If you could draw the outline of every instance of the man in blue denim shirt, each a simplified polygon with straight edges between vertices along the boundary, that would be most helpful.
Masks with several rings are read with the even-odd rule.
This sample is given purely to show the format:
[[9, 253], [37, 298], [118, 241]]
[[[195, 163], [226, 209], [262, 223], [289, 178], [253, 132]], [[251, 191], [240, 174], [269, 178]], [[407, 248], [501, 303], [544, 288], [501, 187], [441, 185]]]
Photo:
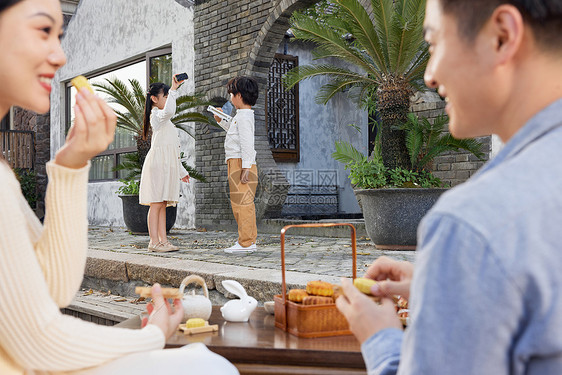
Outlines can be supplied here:
[[398, 294], [409, 297], [411, 325], [403, 332], [390, 299], [383, 299], [382, 305], [376, 305], [354, 288], [348, 280], [342, 280], [346, 297], [337, 299], [337, 305], [350, 322], [351, 329], [362, 344], [362, 352], [370, 374], [528, 374], [533, 375], [562, 374], [562, 0], [426, 0], [425, 36], [430, 46], [431, 57], [426, 70], [425, 82], [446, 98], [451, 134], [460, 138], [497, 134], [506, 144], [500, 153], [467, 182], [447, 192], [423, 220], [418, 230], [418, 252], [415, 271], [411, 264], [380, 257], [368, 270], [367, 277], [382, 281], [372, 289], [373, 294], [385, 297]]

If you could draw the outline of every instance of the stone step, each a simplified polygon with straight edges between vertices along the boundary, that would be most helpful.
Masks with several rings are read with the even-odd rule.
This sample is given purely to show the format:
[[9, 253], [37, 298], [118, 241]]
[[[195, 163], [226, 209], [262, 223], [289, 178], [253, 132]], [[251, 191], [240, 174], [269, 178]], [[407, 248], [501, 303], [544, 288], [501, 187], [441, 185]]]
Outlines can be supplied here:
[[[293, 225], [317, 223], [348, 223], [353, 224], [356, 229], [356, 234], [357, 238], [364, 237], [368, 237], [363, 219], [334, 219], [312, 220], [291, 219], [281, 218], [274, 219], [262, 219], [258, 225], [258, 233], [280, 234], [280, 229], [287, 225]], [[289, 230], [292, 235], [325, 237], [344, 238], [350, 238], [350, 228], [343, 226], [341, 227], [323, 228], [319, 227], [307, 228], [293, 228]]]
[[[223, 280], [231, 279], [240, 282], [248, 294], [257, 299], [260, 303], [273, 300], [273, 295], [281, 293], [281, 282], [282, 278], [280, 269], [261, 268], [199, 261], [186, 259], [169, 258], [166, 252], [163, 257], [153, 253], [142, 252], [136, 253], [123, 253], [89, 249], [88, 256], [82, 287], [95, 290], [111, 290], [117, 294], [129, 297], [135, 297], [134, 291], [136, 286], [148, 286], [158, 282], [165, 287], [179, 287], [183, 279], [187, 276], [193, 274], [199, 275], [205, 280], [212, 303], [220, 306], [230, 299], [235, 297], [225, 290], [222, 284]], [[313, 280], [321, 280], [338, 284], [341, 277], [311, 272], [286, 271], [287, 288], [304, 288], [307, 282]], [[264, 254], [264, 258], [274, 257], [277, 261], [278, 255], [272, 255], [268, 252]], [[192, 257], [193, 253], [186, 253], [187, 257]], [[199, 287], [197, 293], [202, 293]]]
[[61, 310], [65, 314], [74, 316], [84, 320], [93, 322], [98, 324], [111, 326], [130, 318], [137, 316], [146, 311], [146, 306], [147, 302], [136, 298], [118, 296], [109, 292], [103, 292], [83, 289], [76, 294], [72, 303], [67, 307]]

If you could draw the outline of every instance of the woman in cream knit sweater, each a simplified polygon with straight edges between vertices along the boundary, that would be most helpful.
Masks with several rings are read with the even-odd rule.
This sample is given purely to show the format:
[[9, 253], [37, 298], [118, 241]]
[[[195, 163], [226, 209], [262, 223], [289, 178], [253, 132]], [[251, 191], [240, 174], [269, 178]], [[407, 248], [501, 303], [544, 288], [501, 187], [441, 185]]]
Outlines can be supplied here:
[[[83, 88], [76, 97], [75, 120], [64, 145], [47, 165], [49, 180], [46, 196], [46, 213], [44, 227], [37, 219], [22, 195], [17, 180], [5, 161], [0, 161], [0, 374], [154, 374], [167, 372], [179, 374], [238, 374], [237, 370], [225, 359], [212, 353], [203, 344], [170, 350], [163, 350], [166, 338], [173, 334], [183, 314], [180, 301], [175, 300], [175, 313], [171, 313], [156, 285], [154, 289], [154, 308], [144, 329], [132, 330], [101, 326], [61, 314], [60, 309], [70, 303], [80, 286], [86, 261], [87, 235], [86, 203], [89, 160], [112, 142], [117, 117], [105, 103]], [[67, 62], [59, 41], [63, 23], [59, 0], [1, 0], [0, 8], [0, 119], [6, 115], [10, 107], [15, 105], [40, 113], [48, 112], [51, 81], [56, 71]]]

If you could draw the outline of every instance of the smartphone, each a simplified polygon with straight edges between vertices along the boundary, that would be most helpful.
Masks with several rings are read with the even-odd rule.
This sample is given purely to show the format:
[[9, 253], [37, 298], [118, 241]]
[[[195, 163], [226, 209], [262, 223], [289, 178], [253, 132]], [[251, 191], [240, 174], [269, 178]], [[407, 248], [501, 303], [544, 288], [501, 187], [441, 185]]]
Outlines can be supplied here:
[[187, 73], [180, 73], [175, 76], [177, 81], [180, 82], [188, 79], [188, 77]]

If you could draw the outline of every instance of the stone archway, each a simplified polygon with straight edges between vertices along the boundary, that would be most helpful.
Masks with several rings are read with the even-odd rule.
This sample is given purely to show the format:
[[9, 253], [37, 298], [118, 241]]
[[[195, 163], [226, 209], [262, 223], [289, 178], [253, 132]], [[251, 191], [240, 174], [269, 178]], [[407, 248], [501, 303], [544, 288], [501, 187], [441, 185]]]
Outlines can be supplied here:
[[[318, 2], [319, 0], [232, 0], [226, 2], [219, 0], [197, 0], [195, 8], [195, 83], [196, 91], [205, 93], [216, 92], [232, 77], [239, 75], [250, 75], [256, 77], [260, 86], [260, 96], [255, 107], [256, 125], [256, 147], [260, 180], [256, 207], [258, 216], [270, 216], [280, 211], [283, 204], [289, 187], [288, 183], [278, 169], [270, 151], [265, 120], [265, 93], [269, 68], [276, 50], [289, 26], [289, 18], [293, 12]], [[224, 141], [224, 133], [210, 132], [207, 127], [199, 127], [197, 131], [196, 144], [196, 167], [208, 177], [209, 184], [196, 184], [196, 223], [210, 228], [235, 225], [227, 195], [226, 174], [223, 145]], [[370, 7], [370, 0], [359, 0], [364, 6]]]

